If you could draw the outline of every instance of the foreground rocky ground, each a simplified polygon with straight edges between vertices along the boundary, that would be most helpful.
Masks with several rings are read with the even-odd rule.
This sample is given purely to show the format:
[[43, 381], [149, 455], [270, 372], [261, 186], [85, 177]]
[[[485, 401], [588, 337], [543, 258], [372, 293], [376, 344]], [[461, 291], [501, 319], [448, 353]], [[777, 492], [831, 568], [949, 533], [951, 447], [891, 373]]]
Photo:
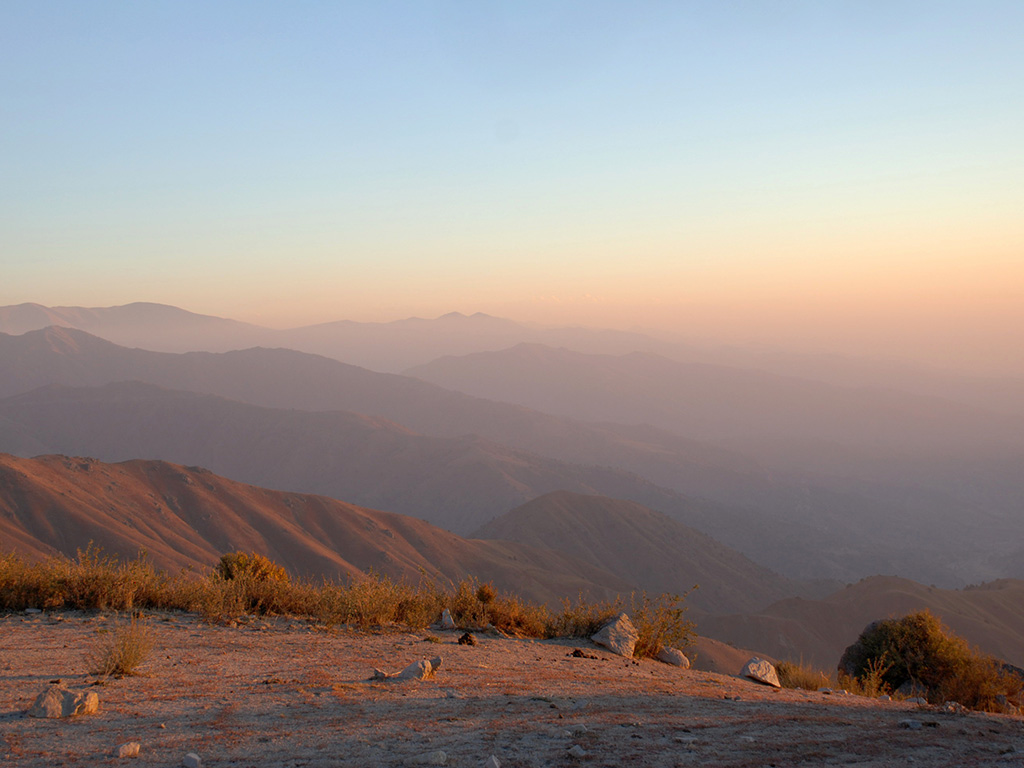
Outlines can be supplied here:
[[[88, 671], [86, 652], [119, 619], [104, 615], [43, 614], [0, 617], [0, 760], [15, 766], [180, 766], [187, 753], [198, 753], [205, 766], [356, 766], [436, 764], [482, 768], [493, 754], [502, 766], [933, 766], [1024, 765], [1024, 723], [1019, 717], [950, 713], [910, 704], [769, 688], [725, 674], [622, 659], [584, 641], [535, 641], [479, 636], [477, 646], [458, 645], [458, 632], [360, 634], [285, 620], [256, 620], [232, 627], [209, 625], [192, 616], [157, 614], [148, 618], [156, 644], [140, 676], [109, 680], [89, 689], [100, 693], [100, 713], [61, 720], [35, 719], [24, 715], [37, 695], [56, 679], [79, 690], [97, 681]], [[444, 661], [433, 680], [400, 682], [370, 680], [374, 667], [396, 672], [411, 662], [438, 656]], [[114, 758], [117, 747], [130, 740], [142, 744], [138, 758]]]

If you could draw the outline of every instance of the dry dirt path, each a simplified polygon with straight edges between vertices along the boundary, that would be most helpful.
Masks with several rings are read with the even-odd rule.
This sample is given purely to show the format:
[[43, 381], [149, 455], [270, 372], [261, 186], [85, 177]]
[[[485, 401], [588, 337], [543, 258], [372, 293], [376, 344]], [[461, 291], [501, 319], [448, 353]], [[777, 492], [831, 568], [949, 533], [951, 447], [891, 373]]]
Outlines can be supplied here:
[[[449, 766], [482, 767], [493, 753], [504, 768], [516, 766], [1024, 766], [1024, 722], [1019, 718], [979, 714], [953, 715], [901, 703], [774, 689], [726, 675], [674, 668], [654, 661], [630, 662], [583, 642], [519, 640], [479, 636], [477, 646], [459, 646], [454, 632], [364, 634], [320, 628], [295, 620], [256, 621], [239, 627], [212, 626], [192, 616], [156, 614], [149, 619], [156, 643], [141, 676], [112, 680], [99, 687], [100, 713], [66, 720], [42, 720], [24, 716], [36, 695], [56, 678], [73, 688], [84, 688], [97, 678], [88, 674], [85, 656], [100, 631], [117, 621], [116, 617], [74, 614], [0, 617], [0, 759], [13, 766], [179, 766], [187, 752], [198, 752], [205, 766], [403, 766], [442, 750]], [[395, 672], [411, 662], [440, 655], [444, 664], [434, 679], [422, 682], [370, 682], [374, 666]], [[138, 758], [117, 759], [111, 753], [127, 740], [142, 743]], [[924, 724], [916, 731], [898, 725], [907, 718]], [[578, 646], [598, 659], [570, 656]], [[587, 754], [577, 758], [569, 752], [576, 744]]]

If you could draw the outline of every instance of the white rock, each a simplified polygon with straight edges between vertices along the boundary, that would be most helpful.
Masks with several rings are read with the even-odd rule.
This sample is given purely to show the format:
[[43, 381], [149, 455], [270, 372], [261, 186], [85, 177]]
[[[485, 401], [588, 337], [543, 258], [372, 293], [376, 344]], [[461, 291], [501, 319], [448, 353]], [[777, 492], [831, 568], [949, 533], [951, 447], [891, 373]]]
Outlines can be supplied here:
[[484, 768], [501, 768], [501, 764], [497, 757], [493, 754], [486, 760]]
[[582, 758], [586, 757], [587, 753], [580, 745], [576, 744], [571, 747], [568, 751], [568, 753], [571, 757], [578, 758]]
[[450, 630], [454, 630], [457, 628], [449, 609], [445, 608], [442, 613], [441, 620], [441, 625], [443, 629]]
[[781, 687], [776, 670], [772, 664], [768, 661], [753, 657], [747, 663], [741, 672], [741, 676], [778, 688]]
[[662, 662], [680, 667], [687, 670], [690, 666], [690, 662], [687, 656], [681, 650], [674, 648], [662, 648], [657, 655], [657, 659]]
[[398, 673], [388, 673], [375, 668], [371, 680], [403, 681], [408, 680], [425, 680], [431, 678], [440, 667], [442, 662], [441, 657], [435, 657], [430, 660], [420, 660], [409, 665]]
[[118, 746], [116, 753], [116, 757], [121, 758], [137, 757], [140, 754], [141, 744], [137, 742], [128, 742]]
[[898, 722], [899, 727], [908, 729], [913, 730], [918, 730], [922, 729], [923, 725], [921, 721], [910, 719], [905, 719]]
[[42, 610], [37, 608], [31, 607], [24, 609], [24, 613], [29, 615], [42, 613]]
[[626, 613], [621, 613], [615, 618], [608, 622], [596, 633], [590, 638], [594, 643], [606, 647], [614, 653], [628, 658], [632, 658], [639, 635]]
[[98, 695], [94, 692], [75, 692], [61, 685], [52, 685], [38, 696], [28, 712], [28, 716], [43, 718], [60, 718], [97, 713], [99, 707]]
[[182, 765], [186, 768], [201, 768], [202, 764], [201, 758], [195, 753], [187, 753], [183, 759]]

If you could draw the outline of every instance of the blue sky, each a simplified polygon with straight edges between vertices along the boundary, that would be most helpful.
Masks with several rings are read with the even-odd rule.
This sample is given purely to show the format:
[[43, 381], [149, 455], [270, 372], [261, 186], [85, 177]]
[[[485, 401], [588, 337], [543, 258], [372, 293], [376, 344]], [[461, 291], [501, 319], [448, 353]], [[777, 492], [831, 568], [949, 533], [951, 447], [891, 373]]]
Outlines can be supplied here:
[[707, 331], [742, 307], [876, 306], [878, 311], [919, 300], [923, 315], [951, 303], [1013, 306], [1021, 298], [1024, 185], [1024, 2], [770, 2], [532, 3], [0, 2], [0, 303], [107, 305], [147, 299], [281, 326], [334, 318], [375, 319], [481, 310], [528, 319], [666, 325], [691, 321]]

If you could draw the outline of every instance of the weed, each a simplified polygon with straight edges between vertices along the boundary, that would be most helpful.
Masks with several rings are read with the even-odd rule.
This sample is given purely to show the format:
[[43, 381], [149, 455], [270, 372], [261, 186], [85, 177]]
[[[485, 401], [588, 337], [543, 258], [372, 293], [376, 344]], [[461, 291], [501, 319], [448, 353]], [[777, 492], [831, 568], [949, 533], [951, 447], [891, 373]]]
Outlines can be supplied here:
[[147, 658], [153, 646], [152, 634], [147, 622], [134, 613], [128, 623], [98, 636], [87, 657], [91, 673], [102, 677], [134, 675]]

